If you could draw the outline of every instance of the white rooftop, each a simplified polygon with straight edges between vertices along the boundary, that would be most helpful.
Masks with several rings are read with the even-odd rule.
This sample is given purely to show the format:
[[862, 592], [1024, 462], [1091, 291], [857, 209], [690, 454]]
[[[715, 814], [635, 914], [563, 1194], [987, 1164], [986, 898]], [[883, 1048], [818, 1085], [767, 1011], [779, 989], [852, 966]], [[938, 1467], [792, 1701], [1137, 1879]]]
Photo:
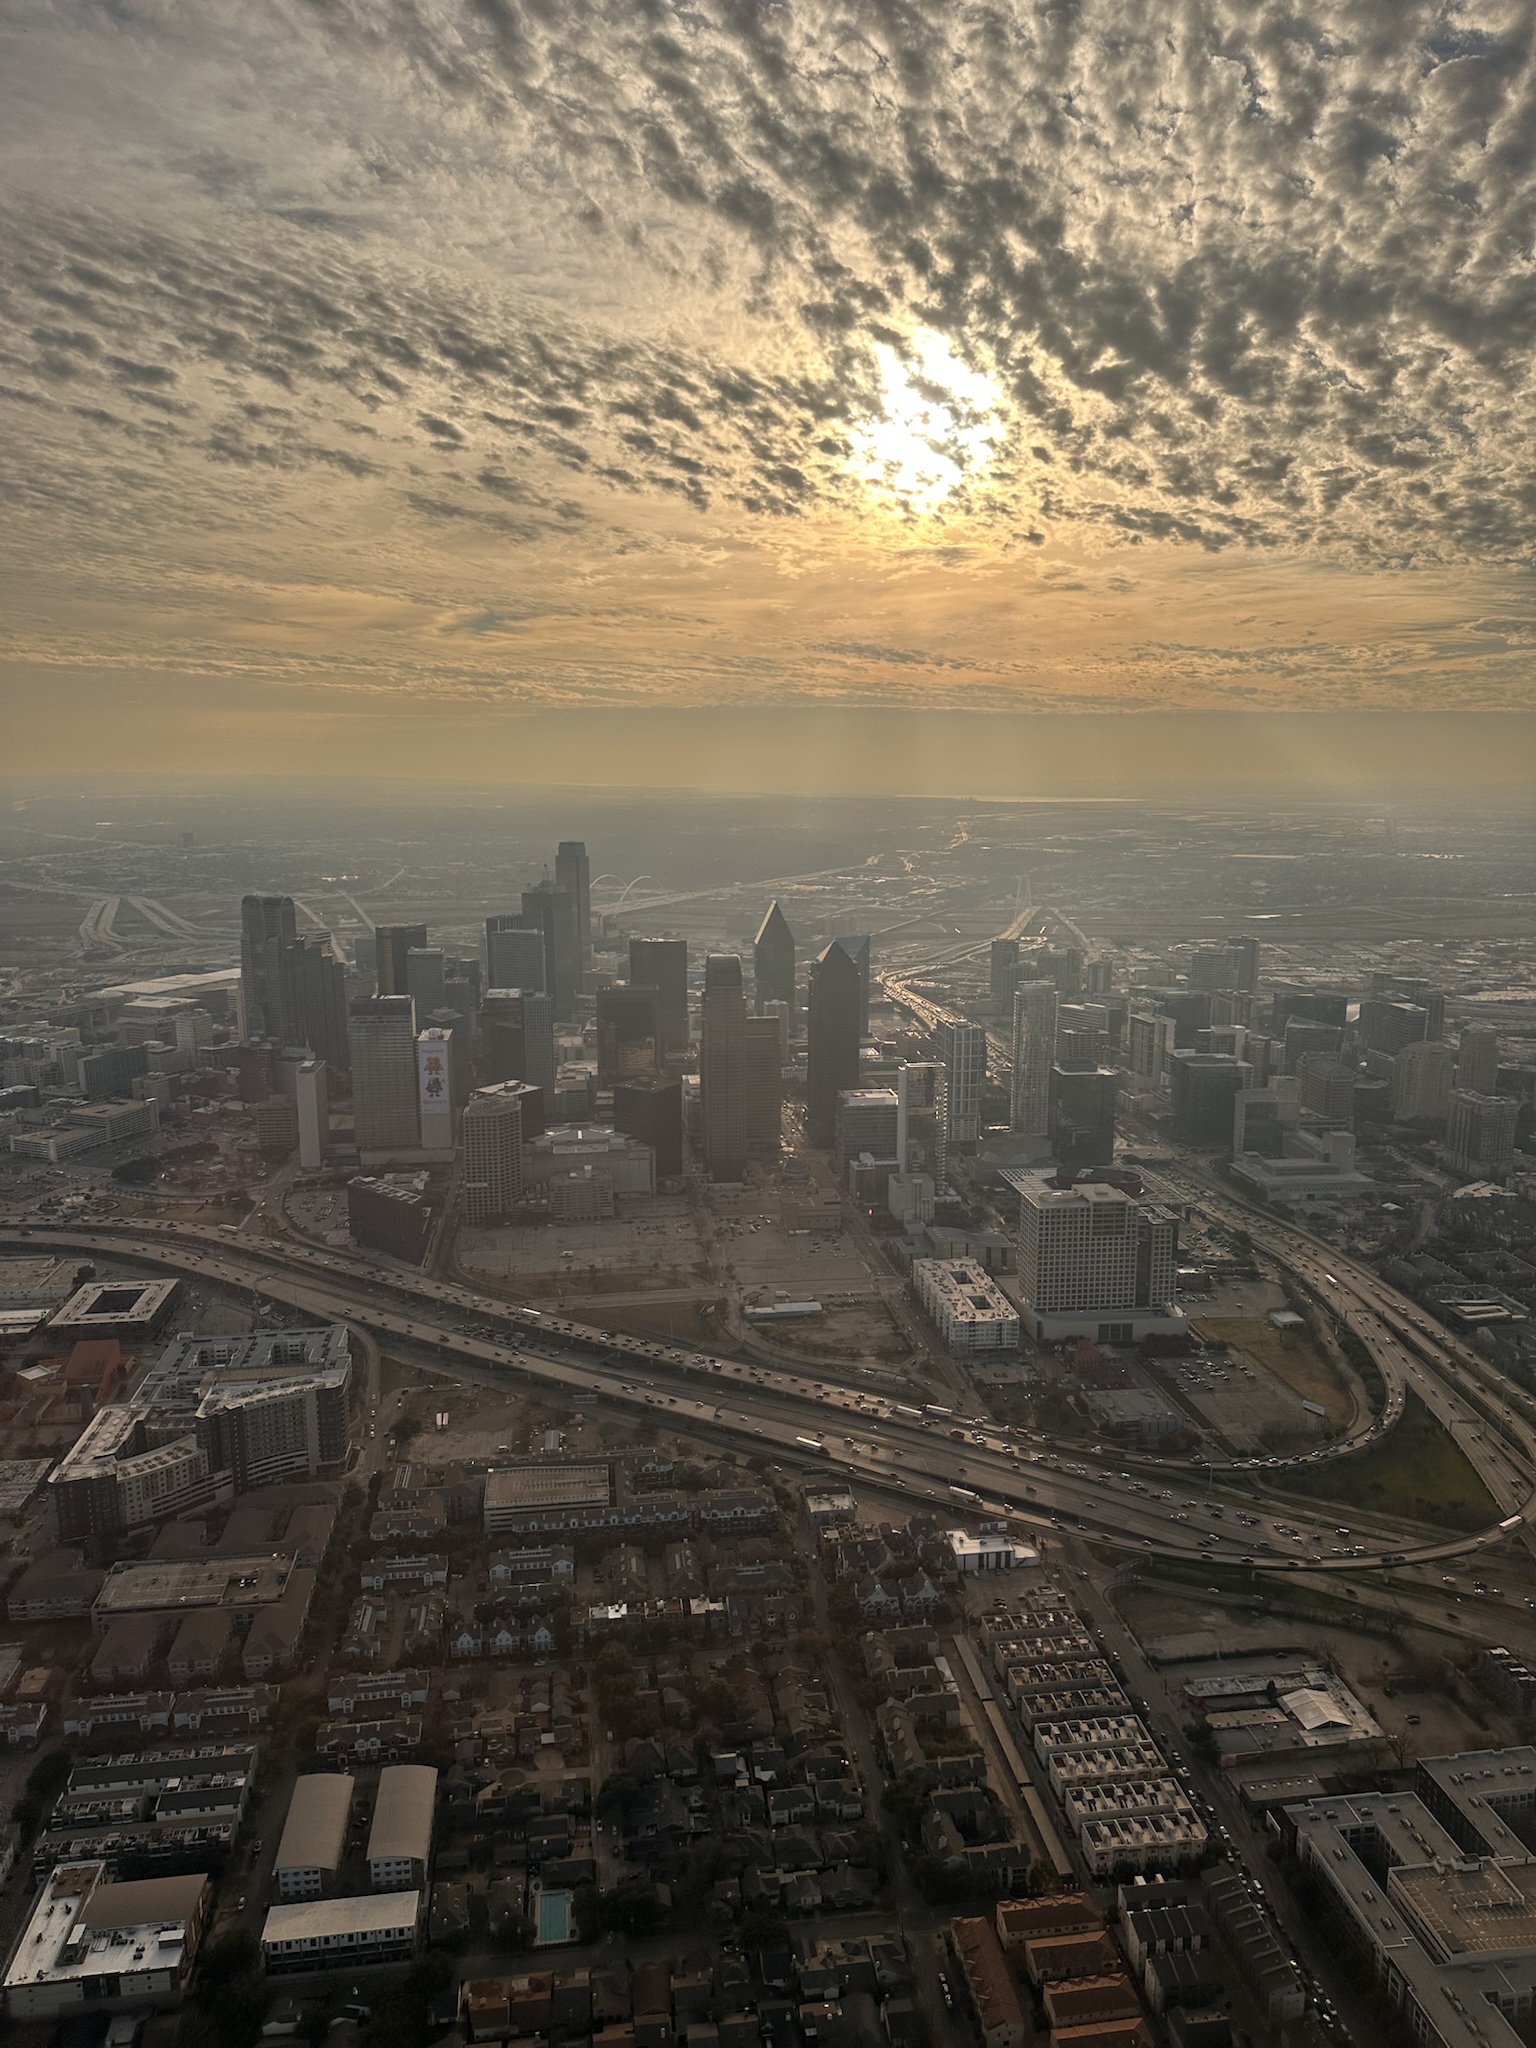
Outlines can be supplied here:
[[413, 1890], [276, 1905], [268, 1909], [262, 1932], [262, 1944], [386, 1933], [415, 1926], [420, 1910], [421, 1892]]
[[[195, 1875], [112, 1884], [105, 1880], [106, 1865], [100, 1861], [58, 1864], [44, 1883], [4, 1978], [4, 1989], [81, 1979], [104, 1979], [181, 1967], [188, 1928], [208, 1879]], [[102, 1981], [92, 1996], [112, 1995]]]

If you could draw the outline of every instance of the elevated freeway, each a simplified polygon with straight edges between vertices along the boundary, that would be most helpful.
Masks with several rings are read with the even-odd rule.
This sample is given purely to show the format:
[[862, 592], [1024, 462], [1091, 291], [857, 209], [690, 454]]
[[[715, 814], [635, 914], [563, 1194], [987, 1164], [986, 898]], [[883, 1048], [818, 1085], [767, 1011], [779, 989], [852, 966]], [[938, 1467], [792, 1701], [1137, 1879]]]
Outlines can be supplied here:
[[[53, 1249], [134, 1264], [268, 1296], [304, 1314], [358, 1324], [378, 1340], [394, 1339], [428, 1356], [432, 1371], [474, 1383], [496, 1386], [520, 1375], [636, 1410], [662, 1411], [677, 1428], [726, 1440], [968, 1517], [995, 1515], [1022, 1530], [1075, 1529], [1144, 1559], [1291, 1572], [1346, 1573], [1441, 1563], [1499, 1544], [1536, 1518], [1536, 1439], [1522, 1416], [1512, 1432], [1507, 1510], [1478, 1533], [1432, 1540], [1411, 1529], [1367, 1538], [1333, 1524], [1337, 1510], [1266, 1504], [1249, 1474], [1236, 1468], [1200, 1475], [1171, 1461], [1063, 1457], [1044, 1438], [933, 1404], [904, 1403], [826, 1371], [822, 1377], [608, 1331], [530, 1306], [496, 1300], [461, 1284], [359, 1258], [169, 1222], [72, 1228], [0, 1225], [0, 1238], [15, 1249]], [[1284, 1463], [1265, 1460], [1263, 1480], [1279, 1477]]]

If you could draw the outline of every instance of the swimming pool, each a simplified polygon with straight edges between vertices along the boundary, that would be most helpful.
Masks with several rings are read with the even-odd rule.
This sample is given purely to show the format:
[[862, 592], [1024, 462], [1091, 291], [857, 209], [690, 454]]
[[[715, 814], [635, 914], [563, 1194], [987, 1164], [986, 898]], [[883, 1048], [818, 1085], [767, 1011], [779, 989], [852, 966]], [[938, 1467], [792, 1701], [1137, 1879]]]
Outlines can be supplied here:
[[537, 1908], [537, 1945], [541, 1946], [567, 1943], [572, 1939], [571, 1924], [571, 1893], [562, 1890], [540, 1892]]

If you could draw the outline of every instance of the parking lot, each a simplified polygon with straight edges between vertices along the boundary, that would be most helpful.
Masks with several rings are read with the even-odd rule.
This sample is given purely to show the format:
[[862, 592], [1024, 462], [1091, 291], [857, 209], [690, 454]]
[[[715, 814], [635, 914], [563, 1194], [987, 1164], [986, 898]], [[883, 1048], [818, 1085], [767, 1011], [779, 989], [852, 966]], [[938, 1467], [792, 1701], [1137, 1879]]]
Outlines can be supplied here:
[[683, 1196], [619, 1199], [614, 1219], [584, 1223], [500, 1225], [461, 1229], [455, 1244], [458, 1262], [464, 1270], [519, 1289], [550, 1290], [567, 1283], [586, 1292], [619, 1289], [638, 1292], [707, 1286], [708, 1262], [693, 1214]]

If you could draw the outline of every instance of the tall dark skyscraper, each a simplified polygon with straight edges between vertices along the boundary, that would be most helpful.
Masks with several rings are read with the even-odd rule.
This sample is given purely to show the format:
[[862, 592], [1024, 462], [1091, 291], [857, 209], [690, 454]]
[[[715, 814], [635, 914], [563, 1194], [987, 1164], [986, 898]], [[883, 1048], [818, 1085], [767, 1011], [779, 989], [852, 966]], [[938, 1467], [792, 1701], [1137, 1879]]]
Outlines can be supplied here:
[[285, 1046], [307, 1047], [335, 1071], [344, 1074], [350, 1066], [345, 973], [325, 935], [296, 936], [294, 906], [291, 898], [247, 896], [242, 901], [242, 985], [249, 1036], [272, 1039]]
[[1053, 1156], [1059, 1166], [1070, 1169], [1113, 1164], [1116, 1108], [1119, 1077], [1116, 1070], [1090, 1066], [1072, 1067], [1057, 1064], [1050, 1071], [1050, 1141]]
[[545, 878], [536, 888], [522, 892], [522, 922], [535, 927], [543, 934], [545, 962], [545, 990], [553, 997], [556, 1022], [564, 1023], [572, 1020], [582, 975], [576, 896]]
[[247, 1036], [285, 1038], [284, 978], [283, 953], [296, 939], [294, 903], [290, 897], [246, 895], [241, 902], [241, 972]]
[[1228, 940], [1228, 950], [1232, 958], [1232, 988], [1251, 995], [1257, 992], [1259, 973], [1259, 942], [1252, 937], [1243, 936]]
[[735, 954], [711, 954], [706, 961], [703, 1001], [700, 1079], [704, 1157], [712, 1180], [739, 1181], [744, 1177], [747, 1152], [746, 1006], [741, 961]]
[[686, 939], [631, 937], [629, 941], [629, 980], [632, 985], [654, 987], [658, 994], [658, 1024], [662, 1060], [686, 1054], [689, 1042], [688, 996], [688, 951]]
[[615, 1128], [651, 1146], [655, 1157], [655, 1171], [658, 1179], [678, 1177], [682, 1172], [682, 1129], [681, 1084], [676, 1078], [636, 1077], [615, 1082], [613, 1093]]
[[814, 961], [810, 969], [807, 1008], [808, 1055], [807, 1070], [807, 1133], [812, 1143], [824, 1148], [835, 1144], [839, 1093], [858, 1086], [862, 996], [858, 966], [840, 941], [832, 941]]
[[520, 913], [497, 915], [486, 919], [486, 987], [531, 990], [544, 990], [544, 940], [542, 931], [524, 921]]
[[524, 1081], [541, 1090], [537, 1123], [530, 1121], [533, 1112], [525, 1104], [522, 1136], [525, 1141], [542, 1131], [553, 1117], [555, 1073], [553, 1001], [547, 994], [517, 991], [489, 991], [480, 1011], [480, 1046], [476, 1077], [482, 1087], [512, 1081]]
[[312, 935], [294, 941], [283, 949], [283, 989], [289, 1029], [278, 1034], [287, 1043], [306, 1046], [336, 1074], [350, 1070], [346, 973], [332, 953], [328, 937]]
[[796, 976], [796, 951], [794, 937], [779, 903], [775, 899], [765, 915], [754, 940], [754, 1007], [759, 1017], [768, 1002], [784, 1002], [788, 1007], [792, 1022], [795, 1014]]
[[745, 1034], [745, 1085], [746, 1093], [745, 1134], [748, 1157], [776, 1157], [782, 1149], [782, 1075], [783, 1059], [778, 1016], [747, 1018]]
[[444, 1006], [445, 1000], [445, 954], [438, 948], [412, 947], [407, 954], [406, 969], [407, 984], [404, 992], [410, 994], [416, 1006], [418, 1020], [423, 1020], [430, 1013]]
[[427, 927], [423, 924], [401, 926], [377, 926], [374, 933], [376, 980], [376, 994], [382, 997], [409, 994], [407, 959], [412, 949], [426, 949], [428, 942]]
[[661, 1062], [659, 1051], [658, 995], [656, 989], [620, 983], [598, 990], [595, 1000], [599, 1088], [614, 1086], [621, 1078], [658, 1073]]
[[858, 972], [860, 988], [860, 1004], [859, 1027], [861, 1038], [868, 1035], [869, 1025], [871, 956], [871, 937], [867, 934], [841, 936], [834, 942], [848, 953]]
[[1020, 980], [1020, 944], [1017, 938], [999, 937], [991, 941], [989, 963], [989, 994], [993, 1004], [1011, 1016], [1014, 994]]
[[563, 841], [557, 847], [555, 874], [555, 886], [570, 896], [574, 902], [581, 973], [585, 974], [591, 963], [590, 862], [584, 841]]

